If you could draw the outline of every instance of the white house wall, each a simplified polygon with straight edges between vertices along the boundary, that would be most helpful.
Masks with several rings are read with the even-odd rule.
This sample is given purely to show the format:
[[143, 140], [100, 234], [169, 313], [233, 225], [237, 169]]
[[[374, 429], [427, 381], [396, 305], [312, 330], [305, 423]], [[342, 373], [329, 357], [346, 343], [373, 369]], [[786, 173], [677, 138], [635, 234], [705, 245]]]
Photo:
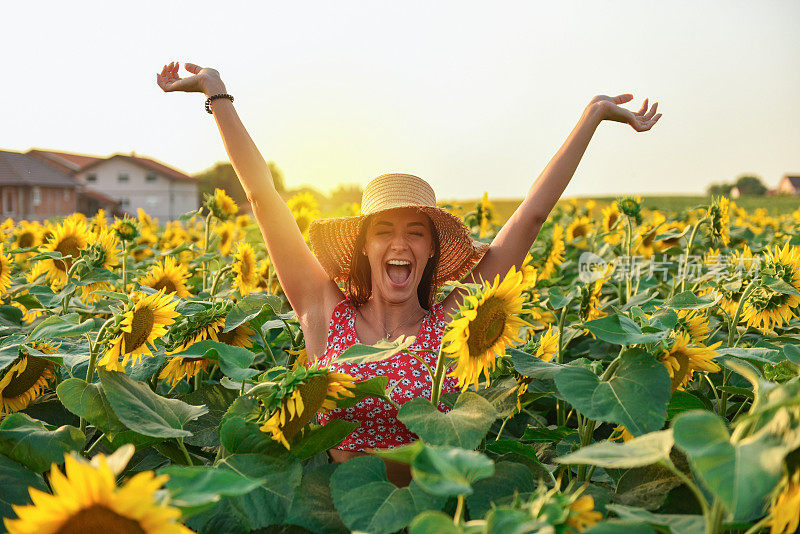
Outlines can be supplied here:
[[[78, 182], [120, 201], [122, 209], [135, 216], [138, 208], [142, 209], [152, 216], [164, 221], [177, 219], [180, 215], [199, 208], [197, 183], [170, 179], [161, 174], [120, 158], [114, 158], [98, 164], [76, 175]], [[119, 175], [125, 172], [128, 176], [128, 182], [119, 182]], [[155, 174], [155, 181], [146, 181], [147, 174]], [[87, 175], [96, 175], [96, 180], [91, 182], [87, 181]]]

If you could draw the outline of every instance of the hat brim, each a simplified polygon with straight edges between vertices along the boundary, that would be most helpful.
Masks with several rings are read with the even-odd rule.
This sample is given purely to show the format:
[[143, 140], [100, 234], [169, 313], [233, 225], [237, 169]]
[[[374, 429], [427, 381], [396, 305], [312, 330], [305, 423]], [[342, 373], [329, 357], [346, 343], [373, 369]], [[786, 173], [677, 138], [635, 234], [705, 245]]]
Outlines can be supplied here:
[[[450, 280], [459, 280], [469, 272], [489, 248], [489, 244], [475, 241], [470, 237], [468, 228], [459, 218], [441, 208], [433, 206], [413, 206], [429, 216], [438, 234], [440, 245], [440, 255], [434, 283], [438, 287]], [[313, 251], [327, 273], [337, 284], [346, 280], [350, 274], [351, 264], [355, 251], [355, 244], [362, 222], [368, 216], [360, 216], [319, 219], [312, 222], [309, 229], [309, 240]], [[380, 213], [394, 208], [388, 208], [371, 214]]]

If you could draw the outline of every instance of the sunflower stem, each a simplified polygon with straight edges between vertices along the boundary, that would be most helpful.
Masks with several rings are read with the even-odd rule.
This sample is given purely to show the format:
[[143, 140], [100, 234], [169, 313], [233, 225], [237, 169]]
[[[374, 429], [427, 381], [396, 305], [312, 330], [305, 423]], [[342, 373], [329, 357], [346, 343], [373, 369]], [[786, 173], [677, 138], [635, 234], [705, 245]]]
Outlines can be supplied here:
[[210, 297], [213, 303], [215, 296], [217, 287], [220, 279], [221, 279], [222, 275], [232, 270], [232, 266], [225, 266], [217, 272], [214, 278], [210, 292]]
[[[213, 220], [213, 214], [210, 210], [205, 220], [205, 224], [203, 246], [203, 255], [207, 254], [208, 250], [209, 236], [211, 227]], [[207, 262], [204, 260], [202, 263], [202, 290], [205, 291], [207, 287]]]
[[454, 525], [460, 525], [463, 520], [464, 508], [465, 499], [463, 494], [458, 495], [457, 505], [454, 516]]
[[[558, 364], [563, 364], [563, 332], [567, 311], [570, 306], [566, 305], [562, 309], [559, 319], [558, 328], [559, 335], [558, 340], [556, 360]], [[565, 416], [566, 406], [565, 401], [557, 400], [556, 406], [557, 412], [557, 420], [558, 426], [563, 426], [565, 423]]]
[[[731, 348], [735, 347], [734, 340], [734, 336], [736, 332], [736, 326], [738, 323], [745, 303], [756, 286], [756, 282], [752, 282], [745, 289], [739, 301], [735, 312], [728, 325], [728, 341], [727, 345]], [[718, 410], [719, 416], [725, 418], [727, 413], [727, 402], [729, 396], [727, 392], [723, 390], [720, 395]], [[726, 368], [723, 371], [723, 378], [722, 387], [726, 386], [731, 375], [730, 369]]]
[[708, 502], [703, 494], [696, 484], [685, 474], [677, 468], [668, 457], [660, 462], [660, 464], [668, 469], [680, 479], [692, 492], [700, 505], [704, 516], [708, 518], [710, 510], [709, 507]]
[[718, 499], [715, 499], [710, 512], [705, 518], [706, 519], [705, 534], [717, 534], [720, 530], [724, 512], [724, 510]]
[[445, 356], [440, 348], [437, 358], [437, 364], [432, 386], [431, 398], [431, 402], [433, 406], [438, 408], [445, 363]]
[[105, 436], [105, 434], [101, 433], [98, 437], [92, 444], [84, 453], [84, 455], [88, 458], [91, 453], [97, 446], [102, 440]]
[[513, 412], [512, 413], [504, 419], [499, 430], [497, 435], [494, 441], [496, 442], [499, 441], [503, 431], [507, 423], [512, 416]]
[[747, 530], [744, 534], [755, 534], [768, 524], [773, 518], [773, 514], [769, 513], [763, 518]]
[[708, 214], [699, 220], [694, 226], [687, 243], [686, 253], [684, 259], [683, 264], [679, 272], [681, 277], [680, 290], [682, 293], [685, 289], [686, 276], [688, 269], [688, 262], [692, 247], [699, 227], [708, 220]]
[[189, 453], [184, 444], [183, 438], [181, 436], [180, 438], [176, 438], [178, 443], [179, 447], [181, 450], [187, 463], [187, 465], [192, 466], [193, 462]]
[[273, 367], [274, 366], [277, 365], [274, 355], [269, 345], [266, 340], [261, 327], [258, 330], [263, 346], [265, 350], [265, 354], [268, 354]]
[[128, 276], [127, 267], [127, 263], [129, 251], [129, 245], [128, 241], [124, 241], [123, 244], [122, 267], [122, 292], [127, 295], [127, 280]]
[[[626, 242], [626, 258], [628, 262], [632, 261], [631, 252], [632, 254], [632, 232], [633, 232], [631, 216], [626, 214], [627, 223]], [[624, 305], [630, 299], [631, 287], [631, 269], [626, 269], [626, 283], [625, 300]]]

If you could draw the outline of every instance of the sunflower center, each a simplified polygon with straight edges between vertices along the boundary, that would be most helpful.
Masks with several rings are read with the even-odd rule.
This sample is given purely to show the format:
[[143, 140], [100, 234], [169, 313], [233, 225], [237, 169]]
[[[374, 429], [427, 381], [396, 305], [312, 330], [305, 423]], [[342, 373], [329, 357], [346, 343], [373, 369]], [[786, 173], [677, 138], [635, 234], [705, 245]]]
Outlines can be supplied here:
[[608, 226], [607, 224], [608, 229], [611, 229], [614, 225], [618, 219], [619, 215], [616, 213], [611, 213], [608, 218]]
[[470, 334], [467, 343], [469, 353], [471, 357], [479, 357], [491, 349], [500, 338], [504, 330], [507, 317], [504, 301], [494, 296], [490, 296], [485, 302], [481, 304], [477, 311], [476, 316], [469, 324]]
[[680, 350], [677, 350], [669, 355], [669, 357], [675, 360], [678, 364], [678, 368], [673, 370], [673, 375], [671, 379], [671, 391], [674, 392], [680, 386], [691, 370], [689, 356]]
[[[305, 424], [309, 422], [314, 415], [321, 407], [327, 395], [327, 385], [328, 380], [326, 375], [322, 374], [310, 378], [304, 383], [298, 387], [303, 402], [304, 408], [303, 412], [285, 423], [282, 429], [284, 435], [288, 441], [300, 431]], [[286, 411], [285, 401], [280, 408]]]
[[73, 236], [66, 236], [55, 246], [55, 251], [60, 252], [64, 256], [72, 256], [72, 259], [66, 259], [54, 262], [57, 269], [64, 271], [68, 270], [71, 266], [73, 261], [80, 253], [79, 242], [77, 238]]
[[34, 235], [30, 232], [25, 232], [20, 234], [18, 238], [19, 248], [27, 248], [33, 246], [34, 242]]
[[252, 274], [252, 265], [249, 257], [243, 256], [241, 263], [241, 271], [242, 279], [246, 281], [250, 281]]
[[145, 344], [153, 329], [155, 316], [152, 310], [146, 306], [133, 312], [131, 332], [123, 332], [124, 349], [128, 354]]
[[47, 360], [32, 356], [27, 356], [27, 365], [24, 371], [11, 379], [10, 383], [4, 388], [0, 394], [4, 398], [15, 398], [25, 393], [35, 386], [46, 370], [53, 365]]
[[75, 513], [57, 530], [55, 534], [83, 534], [89, 532], [103, 532], [119, 534], [147, 534], [138, 521], [122, 516], [102, 505], [94, 504]]
[[153, 289], [159, 291], [166, 288], [166, 293], [178, 292], [178, 290], [173, 280], [166, 276], [163, 276], [154, 284]]
[[588, 233], [588, 226], [586, 225], [581, 224], [576, 226], [573, 230], [573, 237], [576, 238], [581, 237], [585, 237]]

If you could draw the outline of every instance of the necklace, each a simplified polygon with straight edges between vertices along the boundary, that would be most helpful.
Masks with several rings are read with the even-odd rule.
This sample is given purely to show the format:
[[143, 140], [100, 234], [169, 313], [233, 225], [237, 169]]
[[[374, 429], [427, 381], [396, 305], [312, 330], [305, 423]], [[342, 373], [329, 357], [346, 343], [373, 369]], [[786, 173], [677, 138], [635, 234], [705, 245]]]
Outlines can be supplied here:
[[[420, 318], [416, 318], [413, 323], [408, 320], [403, 322], [394, 328], [390, 331], [388, 330], [383, 322], [381, 322], [381, 327], [385, 334], [384, 340], [389, 340], [396, 330], [400, 329], [404, 326], [408, 326], [409, 324], [413, 324], [420, 320]], [[362, 312], [360, 308], [358, 308], [357, 311], [365, 321], [369, 322]], [[427, 311], [422, 317], [423, 318], [427, 315]]]

